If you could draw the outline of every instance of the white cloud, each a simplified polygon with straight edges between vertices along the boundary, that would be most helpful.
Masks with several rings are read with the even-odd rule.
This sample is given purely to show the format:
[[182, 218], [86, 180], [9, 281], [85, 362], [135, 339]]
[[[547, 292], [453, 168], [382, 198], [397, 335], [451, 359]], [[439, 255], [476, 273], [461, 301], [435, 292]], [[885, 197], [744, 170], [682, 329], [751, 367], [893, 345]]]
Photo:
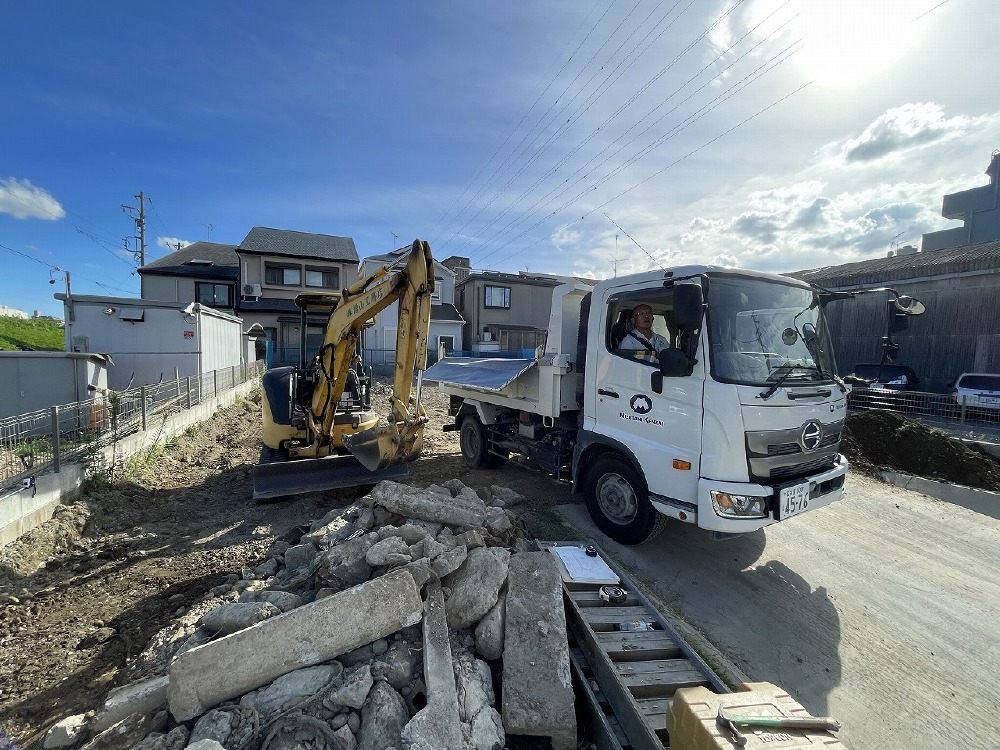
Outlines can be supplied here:
[[28, 180], [19, 180], [15, 178], [0, 178], [0, 213], [5, 213], [19, 219], [33, 218], [52, 221], [64, 218], [65, 212], [61, 204], [46, 191], [36, 187]]
[[910, 103], [888, 110], [865, 128], [858, 137], [849, 139], [839, 145], [839, 156], [845, 163], [869, 162], [904, 151], [925, 146], [934, 142], [963, 136], [976, 123], [973, 118], [962, 116], [946, 118], [942, 107], [934, 103]]
[[167, 249], [170, 252], [174, 252], [180, 249], [188, 246], [192, 244], [192, 242], [172, 237], [161, 237], [156, 238], [156, 246]]

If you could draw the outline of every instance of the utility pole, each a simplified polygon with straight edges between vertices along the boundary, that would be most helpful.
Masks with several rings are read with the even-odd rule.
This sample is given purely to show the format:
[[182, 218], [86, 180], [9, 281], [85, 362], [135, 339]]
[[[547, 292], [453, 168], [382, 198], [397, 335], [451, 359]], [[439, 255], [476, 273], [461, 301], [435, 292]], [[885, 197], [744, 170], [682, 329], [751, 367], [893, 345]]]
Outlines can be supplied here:
[[145, 199], [144, 194], [141, 190], [138, 195], [134, 196], [138, 202], [138, 208], [122, 204], [121, 209], [132, 217], [136, 225], [138, 232], [136, 239], [139, 239], [138, 255], [137, 259], [141, 268], [146, 262], [145, 220]]

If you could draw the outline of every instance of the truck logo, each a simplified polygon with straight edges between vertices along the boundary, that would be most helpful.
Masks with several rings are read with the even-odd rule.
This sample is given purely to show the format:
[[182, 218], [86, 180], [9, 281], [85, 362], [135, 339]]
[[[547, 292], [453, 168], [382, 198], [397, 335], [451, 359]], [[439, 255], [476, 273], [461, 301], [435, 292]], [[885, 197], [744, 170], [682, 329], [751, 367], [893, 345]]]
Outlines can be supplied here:
[[630, 407], [636, 414], [646, 414], [650, 412], [652, 408], [652, 404], [651, 400], [648, 396], [641, 394], [632, 397], [630, 401]]
[[804, 451], [811, 452], [817, 449], [820, 445], [822, 438], [823, 428], [821, 423], [812, 419], [803, 426], [800, 436], [800, 443]]

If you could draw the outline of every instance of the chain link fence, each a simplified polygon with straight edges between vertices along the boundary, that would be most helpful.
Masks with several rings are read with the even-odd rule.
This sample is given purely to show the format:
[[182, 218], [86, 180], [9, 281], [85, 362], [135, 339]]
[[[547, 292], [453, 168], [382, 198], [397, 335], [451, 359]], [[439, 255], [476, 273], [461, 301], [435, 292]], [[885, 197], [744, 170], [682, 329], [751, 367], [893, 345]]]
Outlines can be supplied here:
[[221, 369], [195, 376], [189, 376], [121, 391], [98, 392], [90, 399], [0, 419], [0, 496], [20, 486], [34, 474], [50, 470], [58, 471], [62, 462], [77, 460], [129, 435], [145, 430], [152, 424], [161, 423], [170, 416], [198, 405], [250, 380], [261, 376], [265, 368], [263, 360], [252, 363]]

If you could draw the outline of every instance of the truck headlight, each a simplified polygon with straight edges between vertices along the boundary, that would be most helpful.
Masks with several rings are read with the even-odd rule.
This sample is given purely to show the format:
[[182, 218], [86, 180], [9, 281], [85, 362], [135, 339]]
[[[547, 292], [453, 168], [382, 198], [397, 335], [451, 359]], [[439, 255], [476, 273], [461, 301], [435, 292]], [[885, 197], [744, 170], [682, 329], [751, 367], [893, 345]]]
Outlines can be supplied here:
[[762, 518], [767, 516], [767, 498], [762, 496], [740, 495], [713, 490], [710, 494], [715, 512], [718, 516], [733, 518]]

